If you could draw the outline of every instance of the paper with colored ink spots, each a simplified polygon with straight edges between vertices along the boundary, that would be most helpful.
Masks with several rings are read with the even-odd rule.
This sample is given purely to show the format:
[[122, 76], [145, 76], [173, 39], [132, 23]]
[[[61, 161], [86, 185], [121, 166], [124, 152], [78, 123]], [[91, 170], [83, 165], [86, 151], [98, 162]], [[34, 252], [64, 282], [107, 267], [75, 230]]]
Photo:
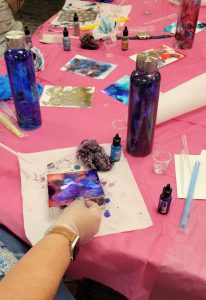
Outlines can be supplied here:
[[130, 77], [127, 75], [126, 75], [122, 77], [114, 83], [109, 86], [103, 90], [101, 91], [104, 93], [125, 104], [128, 104], [129, 93]]
[[67, 107], [86, 108], [90, 108], [92, 104], [92, 100], [94, 93], [95, 88], [93, 87], [82, 87], [62, 86], [58, 86], [46, 85], [44, 88], [42, 96], [40, 98], [40, 105], [42, 106], [46, 106]]
[[[175, 34], [176, 30], [177, 22], [175, 22], [163, 28], [164, 31], [168, 32], [173, 33]], [[206, 23], [204, 23], [200, 21], [198, 21], [197, 24], [195, 33], [197, 33], [205, 29], [206, 29]]]
[[[165, 45], [158, 46], [160, 47], [150, 49], [142, 52], [140, 53], [146, 53], [150, 52], [156, 54], [158, 57], [158, 68], [169, 64], [177, 61], [184, 58], [186, 56], [172, 48]], [[136, 61], [137, 54], [130, 56], [131, 59], [135, 61]]]
[[79, 198], [90, 199], [90, 200], [104, 197], [104, 192], [102, 187], [96, 170], [82, 171], [63, 173], [49, 174], [47, 175], [49, 204], [50, 207], [67, 205]]
[[[23, 203], [24, 225], [27, 238], [33, 244], [40, 240], [47, 230], [62, 211], [61, 207], [49, 207], [48, 202], [48, 186], [47, 175], [54, 174], [59, 174], [76, 173], [75, 166], [80, 164], [76, 157], [76, 147], [66, 148], [27, 154], [20, 154], [34, 163], [28, 164], [24, 159], [19, 159], [21, 174], [21, 184]], [[148, 211], [138, 187], [129, 166], [127, 160], [122, 152], [120, 161], [114, 165], [110, 171], [106, 172], [98, 172], [99, 180], [104, 192], [104, 198], [109, 198], [102, 207], [102, 215], [107, 214], [102, 219], [100, 227], [96, 236], [101, 236], [111, 234], [146, 228], [153, 224]], [[108, 155], [110, 154], [111, 144], [103, 144], [102, 146]], [[89, 171], [81, 163], [81, 171]], [[95, 194], [101, 194], [101, 188], [98, 188]], [[62, 182], [57, 181], [56, 183], [63, 187]], [[61, 163], [55, 163], [60, 160]], [[69, 175], [69, 180], [72, 178]], [[54, 166], [49, 168], [47, 166]], [[94, 188], [93, 183], [91, 186]]]
[[97, 79], [103, 79], [113, 71], [117, 66], [117, 65], [100, 61], [99, 61], [85, 57], [80, 55], [76, 55], [75, 57], [68, 62], [65, 66], [60, 69], [63, 71], [70, 72], [79, 75], [84, 76], [88, 76]]

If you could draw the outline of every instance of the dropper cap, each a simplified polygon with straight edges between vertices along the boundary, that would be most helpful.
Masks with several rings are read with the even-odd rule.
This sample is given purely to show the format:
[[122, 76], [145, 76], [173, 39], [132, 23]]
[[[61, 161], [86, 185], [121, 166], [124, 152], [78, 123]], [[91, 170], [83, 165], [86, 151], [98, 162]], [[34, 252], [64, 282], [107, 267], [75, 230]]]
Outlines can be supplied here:
[[172, 192], [172, 188], [171, 188], [170, 184], [168, 184], [163, 188], [162, 197], [166, 198], [170, 197]]
[[145, 73], [152, 73], [157, 69], [158, 57], [157, 55], [151, 52], [146, 52], [148, 53], [141, 53], [137, 55], [136, 62], [136, 66], [137, 70], [141, 71]]
[[123, 31], [123, 36], [127, 37], [128, 35], [128, 29], [126, 25]]
[[79, 18], [78, 20], [78, 16], [77, 13], [74, 13], [73, 20], [74, 22], [78, 22]]
[[113, 139], [113, 146], [120, 146], [121, 144], [121, 136], [120, 138], [119, 134], [116, 134], [114, 138]]
[[30, 31], [28, 27], [29, 26], [24, 26], [24, 31], [25, 35], [30, 35]]
[[69, 35], [68, 31], [66, 27], [64, 27], [63, 34], [64, 37], [68, 37]]

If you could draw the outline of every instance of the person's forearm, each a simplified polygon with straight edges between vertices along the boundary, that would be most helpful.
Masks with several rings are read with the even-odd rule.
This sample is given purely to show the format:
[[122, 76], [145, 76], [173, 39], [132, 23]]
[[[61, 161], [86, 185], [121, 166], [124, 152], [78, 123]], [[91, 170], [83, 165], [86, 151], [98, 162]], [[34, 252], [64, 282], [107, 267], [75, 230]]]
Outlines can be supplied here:
[[4, 0], [7, 2], [13, 13], [16, 13], [19, 8], [21, 8], [24, 2], [24, 0]]
[[17, 299], [26, 300], [30, 299], [35, 300], [42, 300], [53, 299], [62, 277], [70, 262], [69, 242], [67, 238], [58, 234], [49, 234], [39, 242], [11, 269], [0, 283], [0, 291], [1, 299], [7, 300], [11, 299], [13, 300]]

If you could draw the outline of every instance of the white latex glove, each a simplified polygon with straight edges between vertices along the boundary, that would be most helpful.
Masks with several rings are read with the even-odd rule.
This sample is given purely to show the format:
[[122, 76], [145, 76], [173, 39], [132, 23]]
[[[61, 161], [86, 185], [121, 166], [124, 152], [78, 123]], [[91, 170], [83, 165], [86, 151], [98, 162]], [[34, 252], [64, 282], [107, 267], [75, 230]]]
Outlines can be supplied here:
[[52, 225], [52, 227], [58, 226], [62, 226], [75, 233], [80, 236], [80, 244], [84, 244], [87, 242], [98, 232], [101, 221], [101, 209], [98, 204], [94, 203], [93, 201], [87, 200], [86, 201], [81, 199], [82, 200], [75, 200], [60, 214], [56, 220]]

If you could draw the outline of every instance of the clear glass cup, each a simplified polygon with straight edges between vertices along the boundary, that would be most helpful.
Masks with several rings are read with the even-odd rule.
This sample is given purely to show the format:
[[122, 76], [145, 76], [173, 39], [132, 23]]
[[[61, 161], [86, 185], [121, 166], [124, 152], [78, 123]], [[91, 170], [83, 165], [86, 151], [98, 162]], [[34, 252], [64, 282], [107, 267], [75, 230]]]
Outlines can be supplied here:
[[156, 174], [164, 174], [166, 171], [168, 166], [172, 159], [172, 156], [170, 152], [163, 150], [157, 150], [152, 154], [153, 164], [153, 169]]
[[117, 40], [115, 39], [106, 39], [103, 43], [106, 50], [105, 55], [107, 58], [111, 58], [114, 57], [113, 50], [113, 49], [116, 45], [117, 44]]

